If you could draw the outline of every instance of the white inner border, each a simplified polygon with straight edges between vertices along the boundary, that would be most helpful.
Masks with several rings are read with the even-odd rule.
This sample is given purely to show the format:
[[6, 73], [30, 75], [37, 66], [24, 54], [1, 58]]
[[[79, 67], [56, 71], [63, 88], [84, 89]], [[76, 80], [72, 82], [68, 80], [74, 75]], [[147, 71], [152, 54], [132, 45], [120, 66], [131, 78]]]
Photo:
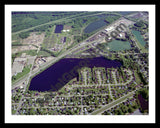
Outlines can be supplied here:
[[[5, 5], [5, 123], [155, 123], [155, 5]], [[149, 115], [126, 115], [116, 116], [92, 115], [94, 116], [88, 115], [83, 115], [85, 116], [79, 115], [70, 116], [64, 115], [61, 116], [57, 115], [42, 115], [44, 116], [32, 115], [27, 116], [25, 115], [12, 115], [11, 112], [11, 12], [13, 11], [148, 11], [149, 13]]]

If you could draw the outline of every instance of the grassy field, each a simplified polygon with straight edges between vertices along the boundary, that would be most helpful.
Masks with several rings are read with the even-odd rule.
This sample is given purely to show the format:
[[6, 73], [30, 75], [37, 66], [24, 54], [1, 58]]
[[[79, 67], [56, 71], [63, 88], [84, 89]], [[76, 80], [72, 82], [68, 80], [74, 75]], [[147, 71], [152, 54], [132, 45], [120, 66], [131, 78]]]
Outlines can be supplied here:
[[130, 43], [127, 41], [126, 41], [112, 40], [114, 41], [107, 43], [100, 44], [97, 46], [105, 52], [108, 51], [116, 51], [127, 50], [131, 48]]
[[24, 67], [24, 68], [22, 72], [19, 73], [18, 72], [16, 76], [12, 76], [12, 83], [16, 82], [17, 80], [26, 75], [30, 72], [30, 69], [31, 65], [29, 66]]
[[142, 35], [137, 35], [141, 33], [139, 31], [138, 34], [135, 30], [133, 30], [131, 31], [134, 36], [134, 38], [138, 46], [142, 51], [144, 53], [148, 53], [148, 50], [144, 47], [145, 43], [143, 39], [141, 38], [143, 37], [139, 37]]

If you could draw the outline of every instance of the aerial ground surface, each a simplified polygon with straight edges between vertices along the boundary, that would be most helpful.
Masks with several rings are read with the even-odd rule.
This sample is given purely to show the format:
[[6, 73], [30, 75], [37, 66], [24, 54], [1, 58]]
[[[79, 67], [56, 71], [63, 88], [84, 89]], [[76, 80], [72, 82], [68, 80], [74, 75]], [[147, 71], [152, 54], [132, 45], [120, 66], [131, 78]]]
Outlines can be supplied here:
[[74, 12], [12, 12], [12, 95], [12, 114], [15, 115], [145, 115], [149, 113], [148, 107], [149, 87], [148, 59], [149, 53], [148, 16], [148, 12], [97, 12], [78, 11]]

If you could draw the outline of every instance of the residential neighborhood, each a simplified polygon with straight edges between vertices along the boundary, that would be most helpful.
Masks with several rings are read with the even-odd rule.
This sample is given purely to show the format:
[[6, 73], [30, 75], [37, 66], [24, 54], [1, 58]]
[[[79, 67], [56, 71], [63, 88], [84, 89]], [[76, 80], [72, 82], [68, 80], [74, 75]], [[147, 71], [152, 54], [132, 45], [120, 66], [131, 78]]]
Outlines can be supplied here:
[[[149, 81], [149, 39], [148, 12], [144, 11], [130, 12], [116, 12], [98, 11], [100, 12], [81, 11], [73, 12], [66, 11], [62, 12], [25, 12], [21, 13], [17, 12], [12, 13], [13, 26], [12, 39], [12, 94], [12, 105], [11, 107], [13, 115], [148, 115], [149, 113], [148, 101]], [[33, 22], [25, 22], [25, 20], [20, 24], [17, 20], [25, 19]], [[22, 25], [24, 21], [26, 25]]]

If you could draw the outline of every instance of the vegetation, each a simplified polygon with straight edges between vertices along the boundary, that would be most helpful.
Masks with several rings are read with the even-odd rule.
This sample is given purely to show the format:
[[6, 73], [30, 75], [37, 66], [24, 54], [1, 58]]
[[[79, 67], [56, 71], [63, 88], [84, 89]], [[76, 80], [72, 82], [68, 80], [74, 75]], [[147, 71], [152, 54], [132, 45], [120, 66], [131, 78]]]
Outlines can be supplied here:
[[20, 89], [18, 89], [16, 95], [12, 96], [12, 102], [17, 103], [19, 103], [20, 99], [21, 101], [22, 95], [20, 93]]
[[27, 38], [30, 34], [30, 32], [28, 31], [26, 32], [21, 32], [19, 35], [19, 37], [23, 39]]
[[43, 54], [44, 52], [50, 54], [51, 56], [55, 56], [53, 52], [43, 47], [41, 47], [40, 51], [42, 51], [38, 54], [41, 54], [43, 50]]
[[137, 100], [140, 107], [140, 111], [143, 113], [148, 113], [148, 108], [149, 108], [148, 104], [149, 96], [149, 87], [145, 87], [136, 92], [135, 96]]
[[30, 66], [26, 66], [24, 67], [22, 72], [18, 73], [17, 74], [12, 76], [12, 82], [13, 82], [22, 77], [30, 72], [30, 70], [31, 64]]
[[63, 18], [69, 16], [84, 13], [82, 12], [12, 12], [12, 32], [15, 32], [25, 29], [35, 26], [49, 22]]
[[19, 57], [23, 54], [21, 53], [25, 53], [29, 55], [34, 56], [37, 54], [37, 50], [26, 50], [28, 51], [23, 51], [12, 54], [12, 64], [13, 62], [16, 57]]
[[21, 46], [24, 45], [19, 42], [12, 42], [12, 46]]
[[103, 112], [102, 115], [111, 115], [109, 114], [116, 115], [124, 115], [132, 113], [137, 109], [139, 108], [139, 106], [136, 101], [136, 100], [133, 99], [135, 98], [130, 98], [132, 99], [127, 99], [127, 101], [123, 102], [118, 105], [115, 106], [115, 107]]
[[[145, 54], [134, 54], [135, 49], [131, 49], [133, 50], [133, 54], [125, 54], [127, 52], [124, 50], [120, 51], [120, 54], [113, 51], [108, 50], [105, 54], [107, 57], [107, 59], [116, 59], [121, 61], [123, 66], [116, 69], [112, 67], [106, 69], [103, 67], [96, 68], [95, 66], [92, 70], [89, 68], [84, 68], [86, 72], [85, 79], [84, 81], [83, 71], [80, 73], [79, 71], [79, 82], [81, 81], [78, 86], [72, 86], [79, 83], [76, 78], [70, 82], [60, 90], [53, 93], [52, 92], [48, 93], [47, 91], [43, 92], [37, 92], [41, 95], [35, 95], [36, 91], [28, 91], [31, 79], [35, 76], [31, 76], [31, 77], [28, 83], [27, 88], [23, 94], [20, 89], [13, 93], [12, 98], [12, 102], [15, 105], [12, 109], [12, 114], [18, 113], [24, 115], [59, 115], [71, 115], [86, 114], [94, 112], [96, 113], [104, 111], [103, 115], [123, 115], [133, 113], [136, 109], [140, 108], [141, 112], [148, 112], [148, 108], [144, 108], [144, 106], [140, 103], [143, 101], [148, 102], [148, 87], [142, 89], [136, 92], [136, 96], [130, 99], [129, 98], [133, 96], [134, 93], [127, 95], [130, 92], [141, 86], [148, 84], [145, 80], [143, 72], [142, 67], [147, 64], [148, 60], [148, 56]], [[13, 20], [12, 25], [12, 32], [16, 32], [24, 29], [31, 28], [31, 30], [18, 34], [14, 37], [16, 41], [12, 43], [12, 46], [16, 46], [27, 45], [25, 44], [20, 44], [21, 40], [19, 38], [23, 39], [28, 37], [30, 33], [36, 31], [40, 33], [43, 32], [45, 33], [45, 39], [38, 54], [36, 50], [30, 50], [17, 53], [12, 55], [12, 61], [23, 53], [33, 56], [37, 55], [40, 56], [52, 56], [56, 57], [63, 52], [68, 48], [72, 46], [83, 41], [93, 34], [98, 31], [98, 28], [90, 33], [85, 33], [85, 29], [89, 25], [96, 21], [102, 20], [110, 24], [122, 16], [115, 14], [105, 14], [90, 16], [86, 17], [86, 14], [92, 14], [92, 12], [26, 12], [13, 12], [12, 15]], [[60, 23], [67, 26], [68, 24], [70, 31], [68, 32], [64, 32], [57, 34], [54, 33], [55, 26]], [[31, 65], [29, 66], [25, 66], [22, 72], [12, 77], [12, 82], [13, 82], [29, 73], [30, 71]], [[70, 20], [60, 20], [60, 22], [52, 24], [45, 24], [46, 23], [66, 17], [67, 16], [71, 16], [76, 19]], [[134, 27], [142, 29], [147, 25], [140, 21], [136, 23]], [[107, 49], [108, 46], [103, 44], [99, 44], [99, 49]], [[62, 37], [66, 37], [66, 42], [74, 42], [70, 45], [64, 42]], [[130, 70], [134, 74], [132, 74], [128, 75], [127, 71], [123, 69], [126, 68]], [[21, 99], [24, 93], [21, 106], [17, 105]], [[78, 17], [72, 14], [79, 14], [85, 17]], [[132, 80], [124, 85], [124, 83], [130, 80], [131, 76], [132, 75]], [[63, 45], [70, 46], [68, 47], [61, 47], [60, 44]], [[94, 111], [101, 107], [103, 108], [99, 111]], [[53, 48], [54, 47], [54, 46], [58, 47], [59, 51]], [[21, 108], [17, 111], [16, 105]], [[42, 25], [40, 24], [44, 24], [44, 25], [38, 27], [37, 25]], [[41, 72], [47, 68], [41, 70], [37, 74]], [[111, 84], [107, 87], [105, 84]], [[54, 52], [50, 50], [52, 47]], [[128, 40], [131, 35], [128, 35]], [[104, 84], [103, 86], [100, 85], [100, 83]], [[114, 109], [110, 107], [115, 106]], [[86, 83], [88, 86], [83, 85]], [[127, 99], [124, 103], [123, 101]], [[144, 69], [147, 71], [147, 68]], [[106, 111], [106, 109], [110, 109]], [[93, 85], [98, 84], [95, 86]], [[116, 100], [113, 102], [111, 101]]]
[[146, 28], [146, 24], [141, 20], [137, 22], [134, 24], [134, 26], [142, 28]]
[[121, 16], [120, 15], [116, 15], [110, 14], [110, 16], [109, 14], [105, 20], [110, 23], [111, 23], [120, 18]]

